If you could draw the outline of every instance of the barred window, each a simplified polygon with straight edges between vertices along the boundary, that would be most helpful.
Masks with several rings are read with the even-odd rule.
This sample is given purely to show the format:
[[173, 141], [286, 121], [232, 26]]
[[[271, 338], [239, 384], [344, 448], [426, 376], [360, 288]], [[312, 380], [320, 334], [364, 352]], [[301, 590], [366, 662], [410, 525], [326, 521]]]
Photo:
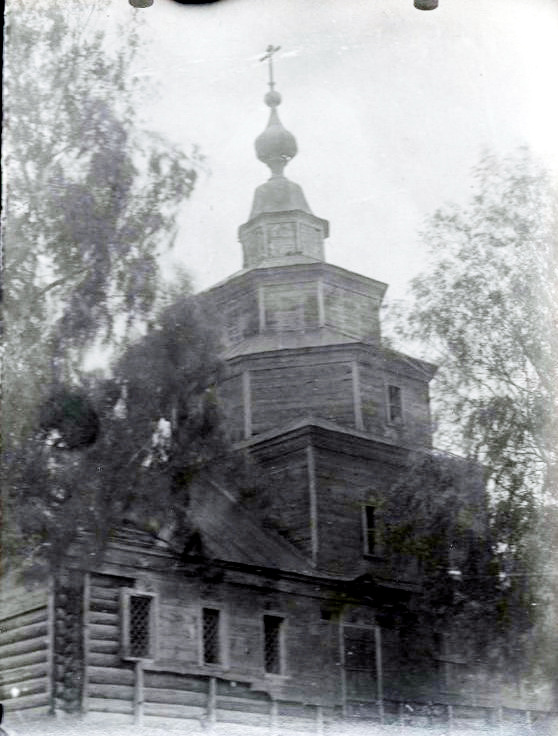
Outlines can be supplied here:
[[283, 654], [282, 649], [283, 645], [282, 638], [282, 629], [284, 621], [281, 617], [270, 615], [264, 615], [264, 662], [265, 672], [273, 674], [281, 674], [283, 670]]
[[202, 613], [202, 632], [203, 662], [206, 664], [221, 664], [220, 621], [220, 610], [211, 608], [203, 608]]
[[155, 655], [155, 626], [154, 615], [155, 595], [150, 593], [139, 593], [132, 589], [122, 589], [122, 649], [124, 658], [139, 659], [152, 659]]

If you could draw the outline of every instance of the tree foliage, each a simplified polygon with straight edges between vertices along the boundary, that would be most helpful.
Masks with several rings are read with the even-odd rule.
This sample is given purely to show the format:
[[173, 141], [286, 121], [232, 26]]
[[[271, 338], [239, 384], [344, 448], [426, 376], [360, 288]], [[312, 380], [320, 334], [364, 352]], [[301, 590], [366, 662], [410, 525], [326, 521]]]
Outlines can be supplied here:
[[412, 282], [413, 302], [400, 332], [407, 339], [420, 340], [430, 356], [441, 364], [433, 389], [438, 421], [438, 445], [462, 451], [484, 463], [496, 492], [518, 504], [546, 493], [553, 493], [556, 470], [556, 426], [558, 358], [556, 319], [557, 307], [557, 227], [555, 191], [550, 175], [524, 150], [504, 160], [488, 155], [474, 171], [474, 195], [466, 207], [449, 206], [435, 213], [421, 236], [431, 256], [429, 270]]
[[483, 469], [473, 461], [440, 452], [416, 452], [411, 455], [406, 469], [390, 490], [384, 511], [386, 543], [391, 555], [402, 561], [410, 558], [416, 561], [422, 592], [404, 618], [404, 623], [425, 632], [425, 641], [435, 642], [437, 634], [453, 635], [457, 652], [472, 662], [480, 661], [494, 673], [518, 675], [532, 672], [534, 644], [531, 635], [538, 621], [541, 601], [538, 588], [532, 585], [535, 549], [534, 539], [527, 535], [512, 547], [501, 541], [501, 532], [490, 509], [486, 493]]
[[9, 494], [11, 548], [19, 560], [35, 574], [60, 569], [69, 555], [101, 556], [112, 535], [126, 518], [155, 533], [168, 526], [180, 535], [187, 532], [188, 490], [201, 476], [226, 474], [234, 461], [229, 454], [229, 445], [215, 395], [215, 385], [222, 369], [218, 354], [218, 336], [196, 298], [185, 295], [159, 315], [151, 331], [130, 346], [114, 365], [111, 378], [92, 377], [79, 386], [57, 387], [42, 405], [40, 427], [11, 458]]
[[87, 350], [98, 341], [111, 341], [152, 310], [157, 288], [157, 257], [173, 241], [177, 208], [190, 195], [196, 179], [197, 154], [186, 155], [161, 138], [142, 129], [139, 112], [142, 92], [138, 71], [139, 34], [132, 28], [121, 29], [117, 51], [112, 48], [103, 32], [94, 32], [91, 13], [102, 13], [102, 8], [77, 0], [67, 3], [12, 3], [6, 15], [4, 150], [5, 154], [4, 227], [5, 237], [4, 260], [6, 351], [10, 358], [4, 366], [4, 436], [16, 443], [36, 419], [32, 410], [53, 380], [72, 380]]
[[[551, 563], [554, 556], [548, 519], [549, 505], [556, 504], [558, 348], [557, 315], [558, 311], [556, 190], [550, 175], [523, 149], [505, 160], [488, 154], [474, 171], [471, 201], [464, 207], [448, 205], [434, 214], [421, 236], [430, 256], [429, 268], [411, 283], [412, 302], [398, 328], [399, 336], [423, 345], [429, 359], [441, 365], [433, 386], [433, 400], [437, 422], [437, 446], [462, 453], [484, 471], [488, 499], [483, 513], [470, 511], [471, 479], [456, 464], [444, 480], [444, 465], [431, 467], [422, 460], [395, 490], [398, 501], [396, 530], [406, 529], [414, 552], [423, 562], [425, 603], [441, 621], [449, 615], [470, 639], [474, 649], [516, 672], [524, 673], [542, 663], [541, 652], [554, 646], [548, 614], [554, 596]], [[459, 563], [460, 577], [451, 582], [447, 549], [453, 537], [464, 552]]]

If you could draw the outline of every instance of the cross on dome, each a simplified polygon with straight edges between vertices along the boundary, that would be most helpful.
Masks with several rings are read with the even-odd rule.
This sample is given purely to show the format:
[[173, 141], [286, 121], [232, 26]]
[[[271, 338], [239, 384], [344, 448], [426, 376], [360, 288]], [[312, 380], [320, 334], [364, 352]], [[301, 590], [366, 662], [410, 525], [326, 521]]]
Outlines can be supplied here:
[[273, 56], [280, 50], [280, 46], [269, 45], [264, 56], [259, 61], [269, 61], [269, 89], [264, 98], [264, 103], [272, 109], [266, 130], [256, 139], [255, 145], [257, 158], [270, 167], [272, 177], [283, 176], [283, 172], [286, 165], [297, 153], [297, 146], [295, 137], [283, 127], [276, 109], [281, 102], [281, 96], [275, 89], [275, 83], [273, 75]]

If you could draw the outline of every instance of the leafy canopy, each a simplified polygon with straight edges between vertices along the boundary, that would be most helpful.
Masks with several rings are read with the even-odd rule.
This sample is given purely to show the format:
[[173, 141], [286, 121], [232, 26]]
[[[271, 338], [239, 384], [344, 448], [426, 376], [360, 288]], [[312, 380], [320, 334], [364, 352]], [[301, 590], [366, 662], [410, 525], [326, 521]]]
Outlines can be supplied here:
[[4, 437], [16, 443], [37, 418], [33, 411], [53, 381], [73, 381], [87, 351], [100, 342], [113, 343], [152, 311], [158, 286], [158, 255], [174, 242], [176, 211], [193, 190], [199, 158], [194, 150], [189, 156], [166, 141], [142, 128], [139, 110], [147, 97], [138, 76], [140, 37], [137, 27], [122, 28], [116, 51], [102, 31], [93, 31], [92, 13], [102, 14], [102, 8], [81, 0], [67, 2], [11, 3], [6, 15], [6, 43], [4, 74], [6, 97], [4, 133], [5, 161], [5, 239], [4, 260], [6, 351], [10, 358], [4, 365]]
[[126, 519], [155, 534], [165, 528], [182, 537], [188, 532], [187, 511], [190, 485], [208, 474], [218, 477], [234, 465], [214, 389], [223, 367], [218, 356], [217, 320], [211, 321], [197, 298], [184, 296], [159, 314], [153, 327], [127, 349], [114, 366], [111, 379], [91, 377], [79, 386], [61, 387], [42, 404], [40, 427], [11, 459], [8, 499], [10, 511], [11, 550], [27, 569], [36, 574], [60, 569], [70, 556], [83, 555], [90, 563], [91, 555], [101, 557], [110, 538]]
[[[472, 197], [466, 206], [447, 205], [434, 214], [421, 235], [430, 256], [429, 268], [411, 283], [412, 301], [397, 329], [400, 337], [424, 346], [427, 357], [440, 365], [433, 387], [433, 400], [437, 422], [437, 446], [462, 453], [469, 459], [452, 462], [441, 457], [413, 459], [408, 473], [393, 491], [392, 542], [420, 559], [424, 578], [423, 626], [457, 627], [472, 649], [511, 672], [524, 674], [542, 664], [541, 650], [554, 651], [553, 635], [547, 625], [553, 593], [551, 528], [547, 522], [552, 504], [556, 504], [558, 350], [556, 316], [558, 312], [556, 189], [550, 175], [523, 149], [504, 159], [487, 154], [473, 173]], [[484, 509], [475, 500], [475, 474], [465, 470], [472, 460], [471, 469], [483, 467], [488, 492]]]
[[556, 192], [549, 174], [524, 150], [503, 160], [487, 155], [473, 173], [473, 196], [466, 207], [448, 206], [434, 214], [421, 236], [430, 254], [430, 268], [411, 283], [413, 301], [404, 324], [399, 331], [404, 338], [421, 341], [430, 356], [440, 363], [433, 394], [438, 420], [437, 445], [469, 454], [486, 465], [493, 487], [501, 497], [528, 504], [533, 497], [555, 492], [558, 361], [556, 319], [558, 305]]

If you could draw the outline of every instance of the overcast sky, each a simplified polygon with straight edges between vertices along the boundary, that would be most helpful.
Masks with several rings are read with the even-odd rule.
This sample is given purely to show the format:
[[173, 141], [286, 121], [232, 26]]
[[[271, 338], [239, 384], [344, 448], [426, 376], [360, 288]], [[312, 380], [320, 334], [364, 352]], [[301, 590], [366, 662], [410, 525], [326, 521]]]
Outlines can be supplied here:
[[278, 110], [283, 123], [297, 137], [299, 152], [284, 174], [302, 186], [313, 213], [330, 221], [331, 235], [325, 247], [328, 261], [388, 283], [391, 298], [403, 297], [409, 279], [424, 267], [424, 251], [417, 234], [425, 218], [446, 201], [464, 202], [471, 192], [470, 171], [485, 151], [510, 153], [525, 143], [558, 172], [558, 101], [556, 76], [558, 69], [558, 0], [441, 0], [439, 9], [425, 13], [414, 9], [412, 0], [227, 0], [204, 6], [185, 6], [171, 0], [154, 0], [153, 7], [135, 11], [126, 0], [111, 0], [110, 12], [94, 13], [87, 22], [88, 32], [140, 16], [149, 45], [138, 63], [138, 72], [149, 76], [158, 94], [143, 110], [147, 123], [187, 148], [196, 143], [207, 158], [208, 174], [203, 174], [190, 201], [185, 203], [180, 218], [180, 232], [173, 258], [191, 271], [197, 288], [206, 288], [242, 267], [236, 228], [248, 219], [254, 188], [268, 178], [268, 169], [255, 158], [253, 142], [266, 125], [269, 111], [262, 102], [267, 86], [267, 67], [259, 61], [269, 43], [282, 46], [275, 58], [275, 81], [284, 101]]

